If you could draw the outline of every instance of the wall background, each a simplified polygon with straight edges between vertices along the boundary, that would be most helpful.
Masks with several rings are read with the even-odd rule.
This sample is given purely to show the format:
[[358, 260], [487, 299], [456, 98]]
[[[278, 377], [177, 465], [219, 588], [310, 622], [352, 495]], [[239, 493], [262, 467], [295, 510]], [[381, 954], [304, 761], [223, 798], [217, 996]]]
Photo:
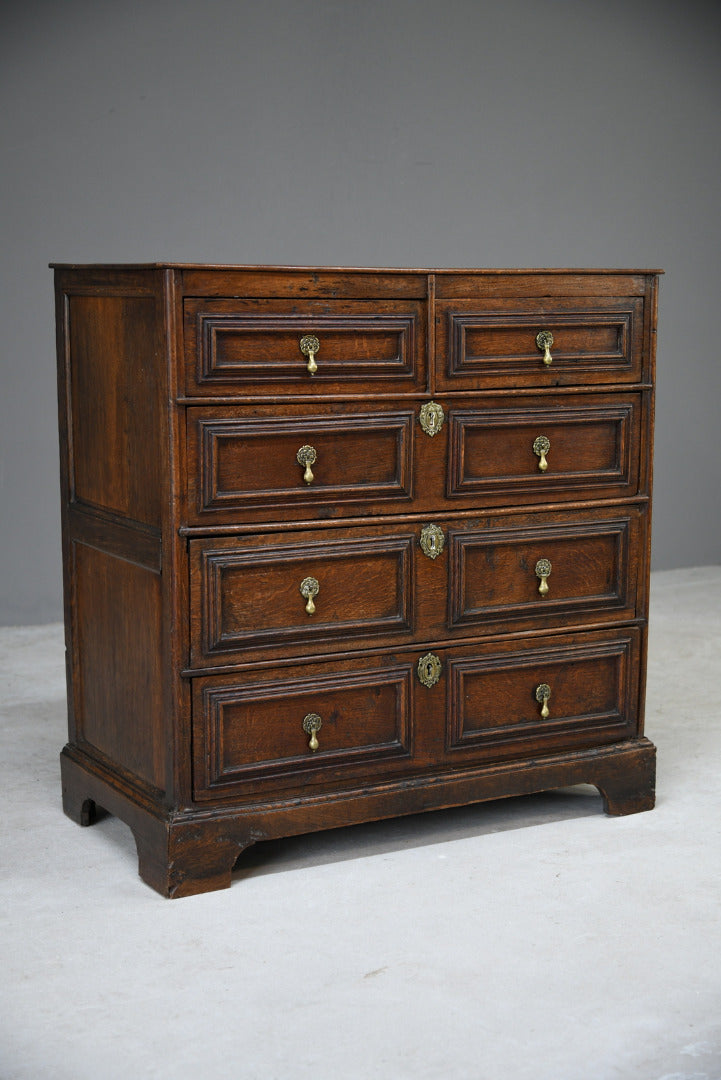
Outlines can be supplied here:
[[721, 562], [721, 449], [718, 444], [721, 391], [720, 269], [721, 71], [718, 56], [721, 6], [714, 0], [202, 0], [8, 0], [0, 16], [2, 283], [0, 290], [2, 385], [0, 403], [0, 624], [43, 622], [62, 618], [52, 282], [48, 261], [174, 261], [446, 267], [573, 266], [664, 268], [660, 297], [653, 560], [656, 569]]

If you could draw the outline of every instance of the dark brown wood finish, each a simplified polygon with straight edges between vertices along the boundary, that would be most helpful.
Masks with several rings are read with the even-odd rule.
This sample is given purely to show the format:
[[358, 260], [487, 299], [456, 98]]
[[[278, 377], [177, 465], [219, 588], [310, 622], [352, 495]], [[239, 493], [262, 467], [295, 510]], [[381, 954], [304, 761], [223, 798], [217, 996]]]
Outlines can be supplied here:
[[[636, 812], [653, 806], [655, 750], [643, 736], [657, 271], [435, 271], [159, 265], [55, 267], [70, 738], [61, 756], [65, 812], [87, 825], [101, 806], [134, 830], [142, 878], [164, 895], [180, 896], [229, 886], [232, 865], [249, 842], [583, 782], [597, 785], [611, 814]], [[420, 418], [431, 399], [443, 408], [443, 423], [429, 435]], [[299, 342], [306, 334], [319, 338], [314, 375]], [[550, 366], [535, 341], [542, 329], [554, 333]], [[541, 436], [550, 444], [542, 462], [534, 443]]]

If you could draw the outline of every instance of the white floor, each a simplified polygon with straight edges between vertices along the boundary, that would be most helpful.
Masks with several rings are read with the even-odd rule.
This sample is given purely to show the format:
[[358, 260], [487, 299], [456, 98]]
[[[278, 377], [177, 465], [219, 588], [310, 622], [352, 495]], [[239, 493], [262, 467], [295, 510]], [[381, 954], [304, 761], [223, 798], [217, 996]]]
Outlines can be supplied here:
[[112, 817], [84, 830], [62, 816], [57, 755], [65, 737], [63, 639], [59, 626], [0, 631], [0, 1080], [110, 1080], [196, 1077], [200, 1080], [376, 1080], [721, 1080], [721, 567], [659, 573], [654, 578], [646, 734], [658, 745], [658, 803], [655, 811], [620, 819], [606, 818], [594, 789], [577, 789], [261, 845], [248, 851], [229, 891], [166, 902], [139, 880], [131, 831]]

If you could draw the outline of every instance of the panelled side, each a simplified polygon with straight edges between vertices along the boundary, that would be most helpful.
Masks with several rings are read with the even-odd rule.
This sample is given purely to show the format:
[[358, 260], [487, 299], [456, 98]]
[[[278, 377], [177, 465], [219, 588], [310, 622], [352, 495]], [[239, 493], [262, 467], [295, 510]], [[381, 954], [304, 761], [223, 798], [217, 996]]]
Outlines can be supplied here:
[[126, 783], [155, 800], [169, 785], [164, 716], [162, 565], [161, 542], [165, 493], [164, 339], [161, 279], [157, 272], [117, 271], [90, 274], [62, 269], [56, 273], [63, 535], [70, 722], [68, 753], [79, 755], [114, 773], [114, 783]]

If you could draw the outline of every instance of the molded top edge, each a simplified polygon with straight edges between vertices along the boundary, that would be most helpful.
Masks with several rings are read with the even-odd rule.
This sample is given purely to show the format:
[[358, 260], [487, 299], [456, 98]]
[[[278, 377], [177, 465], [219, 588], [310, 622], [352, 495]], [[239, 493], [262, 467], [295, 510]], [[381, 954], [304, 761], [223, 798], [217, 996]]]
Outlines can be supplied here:
[[228, 272], [293, 272], [330, 273], [447, 275], [451, 274], [494, 275], [514, 275], [535, 274], [618, 275], [663, 274], [662, 269], [611, 268], [446, 268], [314, 266], [262, 264], [261, 265], [166, 262], [138, 263], [69, 263], [51, 262], [49, 268], [60, 270], [186, 270], [218, 270]]

